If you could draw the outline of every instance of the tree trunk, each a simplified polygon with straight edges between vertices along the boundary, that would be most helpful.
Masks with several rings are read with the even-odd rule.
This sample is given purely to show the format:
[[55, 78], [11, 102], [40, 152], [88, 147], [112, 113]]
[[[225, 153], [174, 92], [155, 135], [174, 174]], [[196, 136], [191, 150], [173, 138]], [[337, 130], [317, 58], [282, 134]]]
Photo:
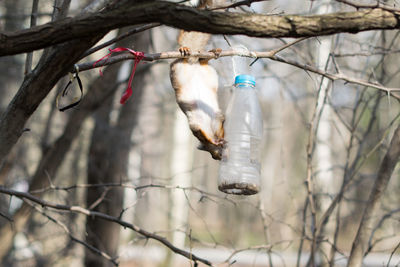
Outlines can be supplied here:
[[[2, 57], [0, 60], [0, 86], [1, 84], [0, 93], [0, 114], [4, 111], [4, 107], [6, 106], [9, 101], [9, 96], [15, 88], [17, 81], [21, 80], [23, 74], [21, 61], [18, 61], [17, 58], [22, 56], [10, 56], [6, 57]], [[23, 26], [24, 21], [18, 18], [18, 15], [22, 15], [21, 13], [24, 9], [25, 1], [15, 0], [5, 0], [4, 3], [5, 12], [4, 15], [5, 16], [4, 27], [2, 30], [10, 32], [20, 30]]]
[[[191, 134], [187, 124], [187, 120], [184, 114], [179, 110], [176, 114], [174, 129], [174, 138], [173, 140], [174, 148], [171, 159], [171, 169], [173, 180], [173, 186], [190, 187], [191, 185], [191, 180], [193, 172], [191, 171], [193, 164], [193, 154]], [[188, 217], [189, 207], [187, 201], [189, 201], [189, 191], [186, 192], [181, 190], [173, 190], [171, 194], [172, 203], [171, 208], [171, 227], [173, 231], [172, 242], [178, 248], [184, 248], [188, 222]], [[170, 267], [177, 266], [180, 256], [174, 254], [169, 265]]]
[[[114, 80], [108, 78], [108, 76], [116, 76], [118, 68], [111, 66], [106, 69], [103, 77], [99, 77], [93, 82], [89, 92], [82, 101], [78, 109], [74, 110], [70, 116], [64, 130], [63, 134], [45, 151], [31, 180], [29, 189], [30, 191], [40, 189], [48, 186], [48, 175], [53, 180], [56, 176], [57, 172], [65, 157], [72, 143], [79, 132], [84, 121], [90, 113], [99, 106], [110, 93], [114, 91]], [[11, 247], [14, 235], [25, 227], [26, 223], [30, 216], [30, 208], [27, 204], [23, 204], [13, 217], [14, 225], [6, 224], [0, 231], [0, 258], [1, 260]]]
[[[88, 166], [88, 184], [117, 183], [127, 180], [127, 175], [128, 159], [131, 143], [131, 138], [132, 132], [137, 123], [139, 116], [139, 107], [144, 86], [146, 73], [145, 71], [140, 71], [140, 66], [133, 80], [133, 94], [131, 99], [121, 108], [117, 123], [114, 127], [110, 120], [110, 115], [113, 110], [113, 102], [111, 96], [106, 105], [101, 108], [97, 113], [95, 118], [96, 122], [92, 137], [89, 155]], [[117, 224], [95, 218], [88, 217], [86, 226], [87, 236], [86, 240], [90, 245], [94, 246], [112, 256], [116, 256], [119, 244], [120, 226]], [[97, 187], [88, 190], [87, 197], [87, 206], [92, 209], [117, 217], [121, 215], [122, 209], [124, 188], [120, 187], [106, 188], [108, 187]], [[135, 36], [135, 40], [131, 45], [128, 39], [117, 45], [131, 47], [132, 45], [138, 50], [145, 50], [149, 45], [150, 40], [148, 31]], [[85, 261], [87, 266], [107, 266], [111, 263], [87, 250]], [[92, 205], [98, 201], [99, 205]], [[115, 75], [114, 79], [116, 82], [117, 78]]]
[[357, 234], [353, 243], [348, 265], [348, 267], [362, 267], [363, 258], [368, 246], [368, 242], [372, 231], [376, 213], [378, 211], [380, 200], [385, 191], [396, 165], [400, 157], [400, 124], [395, 131], [387, 152], [381, 164], [373, 187], [371, 192], [360, 223]]
[[[35, 69], [26, 75], [22, 84], [12, 100], [7, 107], [5, 111], [0, 117], [0, 168], [5, 158], [24, 132], [24, 126], [43, 100], [53, 88], [58, 81], [71, 70], [73, 65], [79, 60], [84, 52], [102, 38], [108, 31], [88, 35], [78, 40], [74, 40], [51, 47], [45, 49]], [[68, 10], [70, 1], [64, 0], [61, 8], [56, 8], [52, 18], [56, 21], [66, 15]]]
[[[328, 102], [330, 91], [331, 81], [321, 76], [319, 87], [320, 92], [318, 101], [321, 105], [321, 113], [318, 128], [316, 132], [316, 169], [319, 173], [316, 177], [316, 184], [319, 192], [323, 192], [322, 197], [317, 198], [318, 203], [317, 207], [317, 212], [321, 212], [323, 214], [330, 204], [330, 198], [325, 197], [324, 194], [333, 195], [335, 188], [332, 165], [334, 165], [332, 156], [331, 137], [332, 129], [331, 125], [332, 119], [332, 109]], [[320, 45], [318, 49], [318, 65], [320, 69], [326, 69], [329, 65], [330, 56], [333, 39], [332, 37], [321, 38]], [[330, 249], [329, 243], [323, 242], [316, 244], [318, 248], [312, 248], [318, 250], [313, 252], [319, 257], [320, 261], [324, 261], [324, 255], [329, 255]], [[331, 12], [332, 8], [329, 3], [322, 4], [318, 9], [318, 13], [322, 14]], [[319, 240], [313, 242], [319, 242], [320, 237], [324, 235], [323, 229], [320, 229], [320, 236], [314, 236]], [[321, 266], [327, 266], [327, 262], [321, 262]]]

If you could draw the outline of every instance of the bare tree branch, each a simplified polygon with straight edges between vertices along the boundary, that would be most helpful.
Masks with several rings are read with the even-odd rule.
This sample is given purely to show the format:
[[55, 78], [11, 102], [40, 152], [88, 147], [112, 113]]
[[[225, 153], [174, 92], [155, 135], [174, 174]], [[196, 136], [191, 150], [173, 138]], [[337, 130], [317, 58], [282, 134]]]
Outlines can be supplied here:
[[[33, 0], [32, 4], [31, 19], [30, 23], [32, 27], [37, 25], [37, 17], [39, 0]], [[26, 57], [25, 70], [25, 74], [31, 72], [33, 53], [31, 52], [29, 53], [28, 53]]]
[[82, 58], [87, 56], [101, 49], [119, 41], [132, 35], [158, 26], [160, 26], [160, 24], [158, 23], [150, 23], [152, 24], [147, 24], [142, 26], [136, 27], [112, 39], [108, 41], [90, 49], [83, 54], [82, 57]]
[[214, 12], [206, 10], [199, 10], [189, 7], [166, 2], [152, 1], [142, 1], [133, 3], [127, 2], [115, 8], [106, 9], [101, 12], [81, 15], [74, 18], [67, 18], [56, 22], [52, 22], [26, 30], [0, 34], [0, 56], [8, 55], [31, 51], [75, 39], [105, 33], [113, 29], [130, 25], [155, 22], [187, 30], [194, 30], [218, 34], [243, 34], [256, 37], [305, 37], [326, 35], [344, 32], [354, 33], [371, 30], [382, 29], [394, 29], [399, 28], [398, 23], [399, 16], [397, 12], [378, 8], [352, 12], [343, 12], [320, 15], [305, 16], [299, 15], [265, 15], [224, 12]]
[[72, 241], [76, 242], [82, 245], [88, 249], [104, 258], [109, 261], [115, 266], [118, 266], [118, 262], [106, 253], [87, 243], [75, 237], [64, 223], [60, 221], [48, 214], [41, 208], [37, 206], [32, 204], [28, 201], [25, 200], [26, 204], [27, 203], [37, 211], [45, 217], [56, 224], [60, 226], [69, 237]]
[[393, 256], [395, 253], [400, 247], [400, 241], [396, 246], [391, 253], [388, 261], [386, 267], [389, 267], [390, 265], [391, 259], [392, 261]]
[[[264, 58], [283, 63], [288, 64], [306, 71], [321, 75], [331, 80], [341, 80], [348, 83], [374, 88], [388, 93], [397, 98], [400, 96], [392, 93], [395, 92], [400, 91], [400, 88], [390, 88], [380, 84], [358, 79], [340, 72], [338, 73], [332, 73], [304, 63], [277, 55], [276, 54], [293, 44], [289, 44], [280, 48], [269, 51], [264, 51], [256, 52], [258, 51], [226, 50], [222, 51], [217, 55], [213, 52], [205, 52], [201, 51], [197, 52], [193, 52], [190, 56], [184, 55], [177, 51], [172, 51], [150, 54], [145, 53], [144, 56], [143, 61], [151, 62], [157, 60], [167, 59], [186, 58], [190, 57], [213, 58], [236, 56], [249, 57], [258, 59], [260, 58]], [[131, 60], [135, 57], [129, 53], [123, 53], [103, 60], [98, 62], [94, 61], [77, 64], [79, 71], [83, 71], [114, 64], [126, 60]], [[71, 70], [71, 72], [75, 72], [77, 70]]]
[[[137, 192], [146, 189], [153, 188], [157, 188], [171, 190], [176, 190], [191, 191], [196, 192], [202, 195], [202, 197], [206, 197], [210, 199], [213, 198], [226, 201], [234, 205], [237, 203], [226, 196], [223, 197], [217, 194], [208, 192], [200, 188], [192, 186], [188, 187], [177, 186], [164, 184], [154, 184], [154, 183], [139, 185], [135, 185], [131, 183], [118, 182], [118, 183], [83, 184], [77, 184], [69, 186], [62, 186], [64, 187], [49, 184], [49, 186], [39, 189], [31, 190], [30, 193], [33, 194], [39, 194], [55, 190], [62, 191], [68, 191], [81, 188], [85, 189], [92, 188], [100, 187], [105, 188], [122, 187], [123, 188], [135, 190]], [[141, 177], [143, 179], [147, 177]]]
[[42, 60], [36, 68], [28, 75], [26, 75], [25, 80], [4, 113], [0, 117], [0, 167], [4, 158], [23, 133], [23, 128], [26, 122], [61, 77], [66, 74], [76, 61], [80, 58], [81, 54], [103, 37], [101, 35], [93, 38], [79, 40], [67, 43], [58, 47], [49, 53], [49, 56]]
[[399, 125], [395, 131], [387, 152], [381, 164], [373, 187], [366, 205], [364, 211], [358, 231], [353, 243], [348, 265], [350, 267], [357, 267], [362, 266], [362, 262], [365, 252], [367, 251], [369, 238], [373, 229], [374, 217], [379, 206], [379, 200], [384, 193], [394, 170], [394, 169], [398, 162], [400, 157], [400, 127]]
[[261, 2], [270, 1], [268, 0], [241, 0], [243, 1], [239, 1], [226, 6], [217, 7], [210, 9], [213, 10], [226, 9], [239, 7], [245, 5], [249, 6], [250, 7], [252, 3], [257, 2]]
[[103, 219], [112, 222], [116, 223], [126, 228], [128, 228], [149, 239], [153, 239], [158, 241], [170, 249], [174, 252], [187, 258], [195, 262], [200, 262], [208, 266], [213, 266], [213, 264], [209, 261], [207, 259], [201, 258], [185, 250], [176, 247], [170, 242], [165, 238], [159, 235], [152, 233], [140, 228], [136, 225], [123, 221], [116, 217], [111, 216], [100, 212], [94, 211], [89, 210], [79, 206], [70, 206], [61, 204], [57, 204], [43, 200], [28, 193], [18, 191], [6, 188], [7, 187], [0, 186], [0, 193], [15, 196], [21, 199], [25, 200], [29, 200], [40, 205], [44, 207], [60, 210], [83, 214], [87, 216], [90, 216]]
[[[2, 166], [4, 158], [7, 155], [24, 131], [23, 128], [26, 122], [37, 108], [41, 102], [47, 95], [62, 76], [64, 76], [80, 58], [84, 52], [90, 48], [103, 37], [104, 33], [98, 33], [93, 35], [70, 41], [45, 50], [40, 60], [35, 69], [26, 76], [20, 88], [8, 106], [5, 112], [0, 117], [0, 167]], [[61, 9], [52, 17], [55, 19], [62, 18], [66, 13], [69, 6], [70, 0], [66, 0], [62, 2]]]

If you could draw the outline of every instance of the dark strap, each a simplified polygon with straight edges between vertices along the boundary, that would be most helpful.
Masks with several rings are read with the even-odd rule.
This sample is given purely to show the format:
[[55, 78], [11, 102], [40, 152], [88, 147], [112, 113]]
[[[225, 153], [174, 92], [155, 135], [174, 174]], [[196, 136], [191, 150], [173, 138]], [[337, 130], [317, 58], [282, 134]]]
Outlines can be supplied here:
[[[83, 88], [81, 80], [79, 77], [78, 72], [75, 72], [72, 77], [65, 87], [58, 95], [56, 99], [56, 104], [59, 111], [63, 112], [78, 105], [81, 101], [83, 96]], [[79, 98], [75, 101], [72, 103], [64, 107], [60, 108], [59, 105], [59, 98], [62, 97], [66, 96], [68, 93], [68, 89], [75, 79], [77, 80], [79, 87], [81, 93]]]

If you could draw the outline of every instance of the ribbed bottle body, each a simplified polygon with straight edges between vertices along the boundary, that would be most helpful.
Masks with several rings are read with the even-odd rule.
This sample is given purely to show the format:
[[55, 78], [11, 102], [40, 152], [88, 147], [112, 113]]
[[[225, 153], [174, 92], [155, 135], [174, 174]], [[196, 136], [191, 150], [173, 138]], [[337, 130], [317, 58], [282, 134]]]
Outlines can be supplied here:
[[224, 148], [220, 166], [218, 186], [219, 190], [231, 194], [249, 195], [255, 194], [259, 191], [260, 183], [260, 174], [261, 168], [260, 164], [261, 150], [261, 146], [263, 131], [262, 115], [255, 89], [252, 83], [243, 83], [235, 84], [234, 91], [226, 112], [224, 126], [226, 143]]

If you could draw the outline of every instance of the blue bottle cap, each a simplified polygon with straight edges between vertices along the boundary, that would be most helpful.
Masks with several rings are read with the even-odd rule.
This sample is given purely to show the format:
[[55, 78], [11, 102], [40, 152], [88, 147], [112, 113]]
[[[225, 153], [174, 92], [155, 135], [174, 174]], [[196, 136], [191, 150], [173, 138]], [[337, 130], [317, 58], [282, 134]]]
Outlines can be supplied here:
[[255, 86], [256, 82], [255, 83], [255, 78], [253, 76], [244, 74], [240, 74], [242, 75], [237, 75], [235, 78], [235, 85], [243, 83], [252, 84], [250, 85]]

